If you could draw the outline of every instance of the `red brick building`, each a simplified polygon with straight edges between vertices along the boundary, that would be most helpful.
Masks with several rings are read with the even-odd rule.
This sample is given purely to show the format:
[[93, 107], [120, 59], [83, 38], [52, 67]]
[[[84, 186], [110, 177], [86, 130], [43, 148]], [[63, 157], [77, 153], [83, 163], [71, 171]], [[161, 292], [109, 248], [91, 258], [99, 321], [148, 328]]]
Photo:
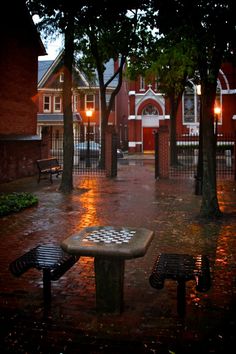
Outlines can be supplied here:
[[[63, 129], [63, 107], [62, 103], [63, 83], [63, 53], [60, 53], [54, 61], [39, 61], [38, 84], [38, 90], [37, 103], [38, 107], [37, 124], [38, 126], [37, 131], [40, 136], [44, 126], [50, 130], [50, 134], [56, 136], [62, 135]], [[100, 92], [98, 83], [96, 79], [93, 83], [89, 82], [85, 75], [78, 68], [74, 66], [73, 71], [73, 82], [72, 103], [74, 136], [82, 140], [86, 137], [88, 130], [88, 119], [89, 119], [90, 133], [92, 140], [98, 139], [100, 135], [101, 109], [100, 108]], [[109, 125], [117, 126], [117, 112], [116, 110], [117, 104], [116, 101], [109, 118]], [[106, 64], [105, 78], [110, 78], [114, 73], [114, 63], [112, 59]], [[116, 86], [116, 80], [109, 85], [107, 92], [107, 100]], [[92, 110], [92, 116], [89, 118], [85, 115], [88, 110]]]
[[[34, 174], [36, 169], [35, 160], [41, 156], [40, 147], [41, 143], [37, 134], [37, 106], [35, 102], [37, 95], [37, 86], [38, 56], [46, 54], [45, 50], [39, 36], [26, 7], [24, 1], [18, 0], [12, 7], [12, 3], [7, 2], [1, 10], [1, 14], [5, 20], [0, 21], [0, 38], [1, 48], [0, 65], [1, 69], [0, 84], [0, 182], [7, 181], [21, 177]], [[8, 19], [7, 29], [5, 28], [6, 24], [6, 19]]]
[[[140, 77], [135, 81], [129, 83], [129, 113], [128, 120], [129, 142], [129, 152], [146, 152], [154, 150], [154, 144], [153, 133], [158, 129], [160, 125], [169, 125], [169, 103], [162, 93], [158, 91], [155, 82], [145, 82], [144, 78]], [[236, 67], [226, 62], [222, 67], [219, 73], [218, 80], [217, 98], [218, 104], [221, 108], [221, 113], [218, 122], [218, 134], [228, 134], [236, 131]], [[199, 128], [199, 110], [200, 104], [199, 95], [197, 91], [197, 86], [190, 80], [182, 97], [182, 101], [179, 107], [177, 117], [177, 134], [185, 133], [198, 134]]]

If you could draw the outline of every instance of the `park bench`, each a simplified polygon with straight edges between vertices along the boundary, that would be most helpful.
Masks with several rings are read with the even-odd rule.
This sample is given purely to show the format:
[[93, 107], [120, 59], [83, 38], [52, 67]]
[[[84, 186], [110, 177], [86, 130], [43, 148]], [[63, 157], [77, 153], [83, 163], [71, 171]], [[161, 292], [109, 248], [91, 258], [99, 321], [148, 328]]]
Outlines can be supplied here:
[[186, 302], [185, 296], [186, 294], [186, 282], [190, 280], [196, 280], [196, 290], [200, 292], [205, 292], [210, 289], [211, 283], [209, 261], [207, 256], [201, 255], [193, 256], [186, 254], [173, 254], [163, 253], [158, 256], [154, 264], [151, 274], [149, 278], [150, 285], [154, 288], [158, 289], [162, 289], [164, 286], [165, 279], [169, 279], [177, 281], [177, 311], [180, 316], [185, 316]]
[[38, 176], [38, 183], [40, 182], [42, 175], [45, 175], [47, 178], [49, 175], [50, 182], [53, 183], [52, 176], [55, 175], [57, 177], [64, 171], [59, 163], [57, 158], [51, 157], [53, 158], [51, 158], [36, 160], [37, 165], [39, 173]]
[[19, 277], [27, 271], [32, 268], [36, 268], [38, 270], [43, 271], [43, 291], [44, 305], [46, 308], [50, 307], [51, 301], [51, 281], [55, 281], [57, 280], [78, 261], [79, 257], [71, 255], [62, 250], [61, 246], [53, 245], [40, 245], [30, 250], [15, 260], [10, 263], [9, 268], [11, 272], [14, 276]]

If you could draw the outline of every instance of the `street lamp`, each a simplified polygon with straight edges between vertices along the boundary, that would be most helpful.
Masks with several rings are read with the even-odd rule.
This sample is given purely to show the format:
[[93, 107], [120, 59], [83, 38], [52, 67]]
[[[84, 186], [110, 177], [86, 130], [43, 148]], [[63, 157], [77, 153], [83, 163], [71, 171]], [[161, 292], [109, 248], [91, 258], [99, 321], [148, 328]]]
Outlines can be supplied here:
[[87, 111], [86, 109], [86, 116], [88, 120], [87, 131], [87, 143], [86, 160], [86, 167], [91, 167], [90, 156], [90, 118], [92, 117], [93, 111], [92, 109], [88, 109]]

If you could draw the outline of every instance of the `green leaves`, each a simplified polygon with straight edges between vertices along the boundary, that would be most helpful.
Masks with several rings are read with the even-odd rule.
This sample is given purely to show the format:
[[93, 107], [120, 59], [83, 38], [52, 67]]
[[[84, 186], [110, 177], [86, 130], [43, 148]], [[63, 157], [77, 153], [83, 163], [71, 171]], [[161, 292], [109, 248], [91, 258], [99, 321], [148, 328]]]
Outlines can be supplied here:
[[22, 193], [13, 193], [0, 195], [0, 217], [5, 216], [12, 213], [21, 211], [21, 210], [26, 208], [37, 204], [38, 202], [38, 198], [30, 193], [24, 192], [20, 192]]

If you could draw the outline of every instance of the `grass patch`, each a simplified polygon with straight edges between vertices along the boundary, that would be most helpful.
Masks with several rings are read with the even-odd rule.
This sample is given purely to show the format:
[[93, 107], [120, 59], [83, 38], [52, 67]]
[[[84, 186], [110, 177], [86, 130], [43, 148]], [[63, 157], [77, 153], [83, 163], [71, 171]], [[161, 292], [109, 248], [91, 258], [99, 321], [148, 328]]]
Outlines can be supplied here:
[[0, 217], [8, 215], [12, 213], [18, 212], [24, 209], [37, 204], [38, 202], [38, 198], [32, 194], [31, 193], [23, 192], [18, 192], [20, 193], [0, 194]]

